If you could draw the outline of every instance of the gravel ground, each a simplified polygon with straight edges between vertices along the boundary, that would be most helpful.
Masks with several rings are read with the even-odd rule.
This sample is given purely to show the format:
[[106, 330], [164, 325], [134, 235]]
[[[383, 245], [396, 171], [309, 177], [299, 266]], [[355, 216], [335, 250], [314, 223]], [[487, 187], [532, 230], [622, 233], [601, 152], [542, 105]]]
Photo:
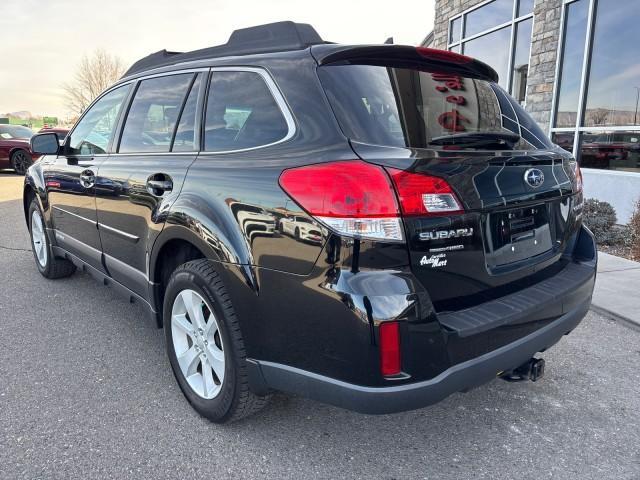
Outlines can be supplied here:
[[[63, 280], [49, 281], [38, 275], [29, 245], [19, 200], [0, 201], [0, 447], [0, 479], [245, 478], [317, 478], [542, 479], [640, 479], [640, 332], [591, 313], [574, 332], [545, 354], [547, 373], [541, 382], [512, 384], [498, 380], [465, 394], [457, 394], [430, 408], [388, 416], [365, 416], [296, 397], [276, 395], [266, 410], [239, 423], [221, 427], [203, 420], [187, 404], [174, 380], [164, 352], [164, 337], [136, 305], [130, 305], [82, 273]], [[21, 178], [0, 173], [0, 191], [6, 197], [20, 190]]]

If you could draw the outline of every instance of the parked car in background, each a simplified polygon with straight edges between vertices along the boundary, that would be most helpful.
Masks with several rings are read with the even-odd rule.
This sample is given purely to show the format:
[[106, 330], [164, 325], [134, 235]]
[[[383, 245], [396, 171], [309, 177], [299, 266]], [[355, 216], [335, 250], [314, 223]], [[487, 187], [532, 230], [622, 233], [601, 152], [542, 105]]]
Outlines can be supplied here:
[[253, 236], [260, 234], [273, 235], [276, 223], [275, 217], [260, 206], [233, 201], [229, 201], [228, 203], [241, 228], [248, 239], [251, 240]]
[[294, 216], [284, 217], [279, 221], [279, 228], [281, 232], [294, 236], [296, 239], [316, 243], [320, 243], [323, 237], [321, 231], [321, 227], [306, 216]]
[[59, 140], [61, 144], [65, 141], [64, 140], [69, 132], [69, 129], [57, 127], [44, 127], [37, 132], [39, 133], [56, 133], [58, 136]]
[[33, 131], [27, 127], [16, 125], [0, 125], [0, 169], [9, 168], [13, 169], [19, 174], [23, 175], [27, 169], [40, 155], [33, 155], [30, 148], [29, 140], [33, 135]]
[[[589, 311], [596, 272], [597, 252], [592, 234], [582, 224], [583, 193], [581, 171], [571, 154], [551, 143], [539, 126], [498, 83], [498, 74], [486, 64], [453, 52], [403, 45], [342, 45], [326, 42], [308, 25], [283, 22], [234, 31], [226, 45], [180, 54], [161, 51], [136, 62], [123, 77], [88, 107], [61, 147], [56, 134], [46, 132], [32, 137], [32, 149], [47, 156], [29, 169], [24, 188], [24, 210], [38, 270], [46, 278], [61, 278], [79, 268], [142, 306], [165, 332], [167, 353], [178, 384], [191, 405], [202, 415], [219, 423], [241, 418], [262, 407], [273, 390], [290, 392], [366, 413], [391, 413], [425, 406], [499, 377], [510, 381], [539, 380], [544, 372], [544, 359], [534, 358], [571, 332]], [[302, 225], [321, 225], [319, 242], [303, 244], [273, 233], [276, 216], [293, 217], [279, 225], [302, 236]], [[158, 404], [150, 388], [148, 404]]]

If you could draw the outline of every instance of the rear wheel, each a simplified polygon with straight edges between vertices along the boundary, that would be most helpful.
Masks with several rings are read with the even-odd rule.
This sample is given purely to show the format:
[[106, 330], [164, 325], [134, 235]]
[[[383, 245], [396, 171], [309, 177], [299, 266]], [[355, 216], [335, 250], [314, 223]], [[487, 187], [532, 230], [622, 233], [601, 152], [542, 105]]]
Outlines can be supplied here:
[[72, 263], [65, 259], [54, 257], [48, 237], [43, 217], [38, 203], [35, 198], [31, 203], [29, 211], [29, 224], [32, 247], [37, 268], [44, 277], [51, 279], [66, 277], [74, 273], [75, 267]]
[[17, 174], [24, 175], [29, 167], [32, 163], [32, 159], [30, 155], [24, 150], [16, 150], [11, 156], [11, 165], [14, 170]]
[[185, 263], [177, 268], [171, 276], [166, 290], [163, 310], [167, 351], [173, 372], [184, 395], [198, 413], [216, 423], [223, 423], [240, 419], [255, 412], [265, 405], [269, 398], [256, 396], [249, 388], [245, 348], [239, 324], [227, 293], [211, 262], [205, 258]]

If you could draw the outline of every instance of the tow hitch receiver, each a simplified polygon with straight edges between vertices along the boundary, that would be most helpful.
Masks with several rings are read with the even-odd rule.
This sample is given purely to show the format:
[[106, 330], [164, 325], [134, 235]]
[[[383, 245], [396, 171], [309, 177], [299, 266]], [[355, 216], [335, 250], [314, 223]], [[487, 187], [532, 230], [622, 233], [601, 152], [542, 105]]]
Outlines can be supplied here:
[[500, 376], [503, 380], [511, 382], [517, 382], [529, 380], [535, 382], [544, 376], [545, 368], [545, 363], [544, 359], [531, 358], [526, 362], [512, 371], [502, 373]]

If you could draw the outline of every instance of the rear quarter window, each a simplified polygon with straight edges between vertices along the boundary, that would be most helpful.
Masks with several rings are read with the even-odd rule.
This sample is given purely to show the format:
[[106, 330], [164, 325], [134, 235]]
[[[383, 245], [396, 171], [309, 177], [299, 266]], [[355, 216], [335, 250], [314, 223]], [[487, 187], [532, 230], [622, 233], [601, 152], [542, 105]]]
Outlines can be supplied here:
[[317, 71], [338, 121], [346, 136], [360, 142], [379, 145], [416, 148], [435, 148], [430, 142], [435, 138], [464, 133], [517, 133], [521, 138], [514, 148], [521, 149], [544, 149], [553, 147], [551, 142], [528, 114], [496, 84], [487, 81], [463, 77], [445, 72], [431, 72], [409, 68], [349, 64], [321, 66]]
[[241, 150], [269, 145], [285, 139], [289, 132], [289, 126], [284, 114], [262, 76], [256, 72], [246, 71], [213, 71], [211, 79], [206, 107], [204, 135], [205, 139], [205, 151], [213, 152]]

